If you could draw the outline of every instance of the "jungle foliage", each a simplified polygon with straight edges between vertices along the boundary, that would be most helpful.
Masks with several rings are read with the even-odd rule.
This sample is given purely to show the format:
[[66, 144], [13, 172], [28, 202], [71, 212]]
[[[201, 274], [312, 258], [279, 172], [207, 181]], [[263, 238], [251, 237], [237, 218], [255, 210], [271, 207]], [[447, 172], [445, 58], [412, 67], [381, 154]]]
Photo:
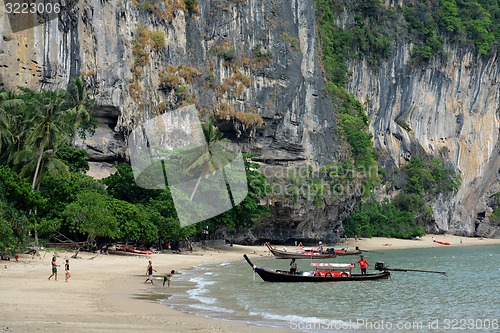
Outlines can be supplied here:
[[[127, 164], [117, 165], [117, 172], [99, 182], [84, 173], [89, 170], [88, 155], [85, 150], [70, 146], [75, 135], [85, 136], [92, 134], [95, 124], [88, 112], [93, 103], [83, 88], [82, 80], [77, 78], [72, 80], [66, 90], [36, 92], [32, 90], [21, 88], [17, 92], [0, 90], [0, 217], [0, 251], [14, 252], [20, 249], [31, 241], [29, 234], [40, 235], [44, 241], [67, 239], [92, 244], [103, 244], [114, 241], [151, 243], [160, 240], [181, 240], [199, 233], [208, 226], [213, 231], [223, 226], [233, 229], [247, 229], [262, 216], [269, 214], [269, 207], [260, 205], [260, 199], [270, 191], [263, 176], [257, 170], [259, 165], [251, 162], [248, 155], [245, 159], [245, 167], [249, 190], [248, 196], [238, 205], [231, 210], [200, 225], [181, 227], [169, 190], [148, 190], [137, 186], [131, 166]], [[211, 141], [220, 141], [222, 136], [215, 126], [211, 123], [202, 125], [211, 134]], [[203, 168], [205, 162], [198, 159], [195, 166]]]

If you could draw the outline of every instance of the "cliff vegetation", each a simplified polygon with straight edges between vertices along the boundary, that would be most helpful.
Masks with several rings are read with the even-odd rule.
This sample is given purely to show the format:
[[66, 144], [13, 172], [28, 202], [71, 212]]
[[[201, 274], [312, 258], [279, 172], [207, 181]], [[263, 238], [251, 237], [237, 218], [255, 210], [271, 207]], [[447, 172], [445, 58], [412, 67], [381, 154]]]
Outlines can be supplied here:
[[[411, 43], [413, 47], [411, 53], [413, 67], [437, 57], [444, 59], [448, 56], [443, 49], [444, 43], [460, 44], [485, 56], [497, 49], [499, 41], [500, 9], [497, 1], [457, 1], [453, 0], [404, 2], [389, 4], [378, 1], [339, 1], [315, 0], [315, 7], [323, 64], [328, 81], [327, 90], [334, 102], [342, 135], [349, 145], [356, 166], [366, 168], [375, 165], [379, 165], [379, 171], [375, 178], [372, 172], [364, 172], [365, 197], [356, 207], [352, 215], [344, 223], [345, 233], [351, 236], [392, 236], [408, 238], [420, 235], [424, 232], [423, 226], [434, 225], [434, 213], [430, 204], [441, 196], [450, 197], [457, 193], [461, 184], [461, 178], [449, 162], [419, 149], [407, 164], [398, 169], [384, 169], [384, 164], [379, 164], [375, 160], [383, 161], [385, 152], [374, 150], [369, 127], [370, 120], [363, 104], [345, 89], [350, 78], [350, 62], [361, 60], [367, 61], [368, 65], [376, 68], [390, 56], [398, 44]], [[376, 199], [371, 190], [383, 184], [395, 190], [392, 198]], [[400, 119], [398, 125], [410, 132], [410, 126]]]

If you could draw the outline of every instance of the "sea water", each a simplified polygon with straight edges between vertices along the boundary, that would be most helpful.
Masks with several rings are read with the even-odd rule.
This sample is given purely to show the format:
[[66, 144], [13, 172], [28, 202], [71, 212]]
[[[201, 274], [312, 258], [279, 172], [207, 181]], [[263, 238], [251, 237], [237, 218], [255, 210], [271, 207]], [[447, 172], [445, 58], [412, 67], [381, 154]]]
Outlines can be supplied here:
[[[500, 246], [480, 246], [474, 247], [440, 246], [426, 249], [388, 250], [383, 253], [369, 252], [363, 253], [372, 268], [376, 261], [382, 261], [387, 267], [426, 270], [445, 271], [448, 275], [408, 272], [391, 272], [391, 279], [384, 280], [317, 283], [272, 283], [262, 281], [244, 260], [201, 266], [174, 276], [171, 286], [168, 290], [157, 288], [156, 293], [169, 293], [170, 297], [162, 302], [179, 310], [213, 318], [235, 320], [272, 327], [281, 327], [306, 332], [500, 332]], [[251, 260], [258, 266], [274, 269], [289, 269], [289, 260], [280, 260], [269, 257], [259, 257]], [[358, 256], [344, 256], [322, 262], [349, 263], [357, 260]], [[311, 270], [311, 260], [298, 260], [298, 270]], [[359, 273], [359, 267], [352, 272]]]

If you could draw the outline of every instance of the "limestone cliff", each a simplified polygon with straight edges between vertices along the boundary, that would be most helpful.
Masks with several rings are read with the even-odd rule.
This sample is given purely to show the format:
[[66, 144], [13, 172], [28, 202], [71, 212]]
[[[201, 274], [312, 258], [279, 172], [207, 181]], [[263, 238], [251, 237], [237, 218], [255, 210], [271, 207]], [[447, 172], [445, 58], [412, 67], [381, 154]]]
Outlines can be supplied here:
[[[248, 1], [226, 0], [199, 1], [196, 8], [187, 8], [183, 0], [146, 1], [115, 1], [90, 0], [71, 3], [73, 9], [63, 16], [42, 25], [15, 33], [10, 30], [5, 15], [1, 24], [0, 59], [4, 83], [13, 88], [18, 85], [49, 89], [64, 86], [72, 75], [80, 73], [85, 79], [96, 100], [96, 108], [93, 112], [100, 122], [95, 136], [77, 144], [87, 148], [91, 155], [92, 174], [102, 177], [113, 170], [110, 162], [127, 158], [125, 137], [138, 123], [185, 104], [195, 104], [203, 116], [213, 116], [218, 119], [219, 127], [231, 139], [240, 143], [246, 152], [254, 152], [271, 173], [286, 173], [288, 168], [309, 165], [314, 168], [332, 161], [338, 151], [335, 130], [335, 118], [330, 102], [322, 97], [324, 81], [317, 53], [313, 1], [309, 0], [254, 0]], [[348, 198], [349, 209], [328, 205], [319, 211], [314, 205], [305, 203], [297, 209], [285, 204], [284, 210], [275, 208], [278, 222], [272, 229], [282, 237], [329, 238], [356, 201]], [[268, 228], [263, 228], [261, 234], [269, 235]], [[269, 198], [271, 205], [276, 200]]]
[[[113, 162], [127, 159], [127, 134], [138, 124], [157, 115], [187, 104], [195, 104], [202, 115], [218, 118], [219, 128], [248, 152], [254, 152], [269, 174], [286, 174], [294, 168], [309, 166], [314, 169], [336, 161], [345, 149], [336, 132], [336, 118], [329, 100], [323, 97], [324, 80], [318, 54], [313, 0], [200, 0], [195, 8], [187, 8], [183, 0], [140, 1], [136, 0], [65, 0], [71, 9], [62, 16], [41, 25], [14, 33], [9, 26], [8, 17], [0, 14], [0, 80], [9, 87], [24, 86], [46, 89], [65, 86], [71, 76], [79, 74], [84, 77], [96, 100], [94, 114], [100, 122], [95, 136], [77, 144], [90, 150], [93, 174], [101, 177], [111, 172]], [[412, 152], [412, 145], [418, 145], [430, 153], [443, 154], [446, 147], [450, 162], [462, 173], [463, 185], [455, 198], [443, 198], [433, 203], [437, 230], [473, 235], [478, 214], [487, 218], [486, 197], [498, 190], [499, 119], [498, 56], [483, 59], [458, 49], [450, 49], [451, 56], [446, 63], [432, 63], [426, 67], [409, 65], [410, 44], [396, 49], [393, 57], [375, 71], [363, 63], [353, 63], [350, 90], [367, 106], [376, 146], [388, 151], [394, 165], [399, 166]], [[335, 197], [327, 196], [319, 206], [305, 200], [293, 203], [268, 198], [276, 215], [256, 229], [253, 236], [280, 239], [296, 238], [336, 240], [341, 221], [349, 215], [359, 195], [353, 191], [345, 191]], [[398, 124], [407, 123], [410, 129], [404, 129]]]
[[435, 60], [427, 64], [414, 65], [410, 55], [411, 45], [400, 45], [393, 51], [393, 56], [376, 69], [369, 68], [365, 62], [351, 63], [352, 79], [349, 86], [350, 91], [366, 106], [376, 147], [388, 153], [387, 167], [398, 167], [406, 162], [420, 148], [429, 154], [439, 156], [450, 162], [461, 175], [462, 185], [455, 196], [438, 199], [432, 203], [436, 224], [434, 231], [467, 235], [500, 236], [500, 231], [485, 223], [492, 210], [488, 208], [489, 199], [500, 190], [500, 84], [498, 80], [500, 72], [498, 52], [487, 57], [481, 56], [469, 49], [447, 46], [448, 59], [444, 61]]

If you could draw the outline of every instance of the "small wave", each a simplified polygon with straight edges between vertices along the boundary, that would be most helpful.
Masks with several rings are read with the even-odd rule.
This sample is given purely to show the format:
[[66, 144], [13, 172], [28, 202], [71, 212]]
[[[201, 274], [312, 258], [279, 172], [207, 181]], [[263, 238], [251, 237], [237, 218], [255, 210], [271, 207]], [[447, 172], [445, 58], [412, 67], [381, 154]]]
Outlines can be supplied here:
[[208, 270], [208, 266], [207, 268], [206, 264], [201, 264], [193, 266], [194, 269], [197, 270]]
[[210, 306], [202, 304], [190, 304], [189, 307], [201, 310], [204, 310], [212, 312], [229, 313], [234, 313], [235, 311], [236, 310], [228, 309], [224, 308], [215, 306]]
[[217, 301], [217, 299], [213, 297], [207, 297], [195, 295], [193, 295], [188, 298], [196, 300], [204, 304], [215, 304]]
[[224, 267], [230, 265], [230, 263], [228, 262], [224, 262], [218, 265], [221, 267]]
[[187, 293], [188, 294], [190, 299], [196, 300], [204, 304], [215, 304], [217, 301], [217, 299], [213, 297], [200, 296], [209, 292], [209, 291], [206, 287], [215, 283], [214, 281], [210, 281], [205, 279], [202, 277], [194, 277], [188, 281], [196, 283], [196, 287], [193, 289], [188, 290]]
[[[275, 321], [277, 320], [286, 322], [295, 323], [299, 323], [302, 325], [308, 324], [316, 325], [319, 327], [340, 327], [344, 329], [358, 329], [359, 325], [353, 322], [347, 322], [340, 320], [332, 320], [316, 317], [306, 317], [295, 315], [283, 315], [275, 314], [264, 312], [254, 312], [250, 311], [248, 315], [255, 316], [259, 316], [265, 319]], [[306, 326], [312, 326], [308, 325]]]
[[187, 291], [187, 294], [194, 297], [195, 296], [206, 294], [209, 290], [204, 288], [195, 288], [197, 289], [192, 289]]
[[196, 283], [198, 288], [202, 288], [206, 286], [215, 284], [215, 281], [213, 281], [207, 280], [202, 277], [194, 277], [188, 280], [191, 282], [192, 282]]

